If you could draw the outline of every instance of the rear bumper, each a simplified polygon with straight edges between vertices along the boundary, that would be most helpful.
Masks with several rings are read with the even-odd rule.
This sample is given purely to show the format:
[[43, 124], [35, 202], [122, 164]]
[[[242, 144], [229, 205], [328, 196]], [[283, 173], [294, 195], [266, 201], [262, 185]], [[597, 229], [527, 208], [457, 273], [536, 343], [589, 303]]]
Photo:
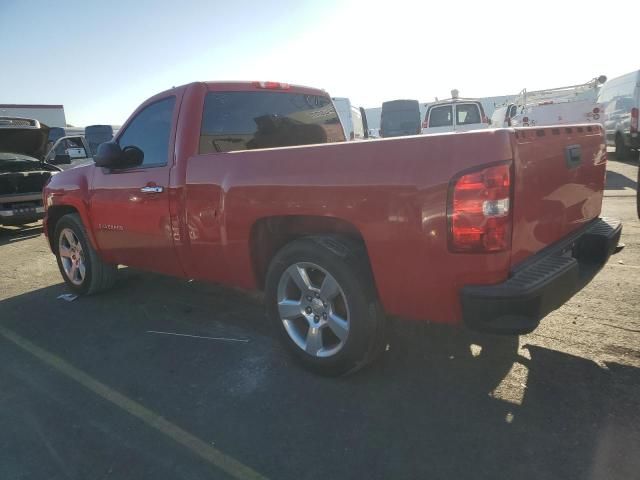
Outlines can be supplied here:
[[623, 226], [618, 220], [599, 218], [577, 232], [526, 260], [514, 270], [508, 280], [498, 285], [465, 286], [461, 291], [462, 316], [466, 325], [473, 329], [490, 333], [521, 334], [533, 331], [545, 316], [562, 305], [584, 286], [595, 270], [604, 265], [617, 246]]

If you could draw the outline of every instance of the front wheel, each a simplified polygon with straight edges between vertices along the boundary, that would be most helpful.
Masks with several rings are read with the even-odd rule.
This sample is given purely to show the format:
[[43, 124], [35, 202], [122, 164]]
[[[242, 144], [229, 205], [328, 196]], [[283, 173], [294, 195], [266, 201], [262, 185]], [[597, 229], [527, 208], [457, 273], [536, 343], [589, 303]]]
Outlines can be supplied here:
[[106, 290], [114, 284], [116, 279], [117, 266], [107, 264], [102, 261], [89, 241], [84, 227], [78, 214], [69, 214], [62, 217], [56, 224], [54, 236], [56, 257], [59, 269], [68, 287], [77, 294], [88, 295]]
[[383, 350], [386, 343], [386, 321], [378, 301], [364, 248], [358, 243], [345, 238], [327, 236], [302, 238], [283, 247], [270, 264], [266, 281], [267, 314], [275, 325], [284, 344], [304, 366], [321, 374], [334, 376], [353, 372], [369, 363]]

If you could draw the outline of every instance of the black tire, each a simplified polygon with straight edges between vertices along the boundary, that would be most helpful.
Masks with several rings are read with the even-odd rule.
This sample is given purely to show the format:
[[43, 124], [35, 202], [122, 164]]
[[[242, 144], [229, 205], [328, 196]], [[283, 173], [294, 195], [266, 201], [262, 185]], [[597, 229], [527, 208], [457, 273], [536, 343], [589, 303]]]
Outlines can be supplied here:
[[[112, 287], [116, 280], [117, 266], [108, 264], [102, 261], [88, 239], [85, 229], [78, 214], [67, 214], [60, 218], [55, 227], [53, 242], [58, 266], [65, 282], [74, 293], [81, 295], [90, 295], [104, 291]], [[60, 239], [65, 229], [69, 229], [73, 231], [82, 248], [82, 256], [85, 268], [85, 276], [79, 284], [72, 281], [65, 270], [60, 252]]]
[[630, 149], [624, 144], [624, 140], [621, 134], [617, 134], [615, 140], [615, 152], [616, 160], [620, 161], [624, 161], [628, 160], [630, 153]]
[[[315, 236], [298, 239], [288, 244], [277, 253], [269, 265], [266, 280], [266, 303], [267, 315], [278, 331], [282, 341], [289, 351], [307, 368], [322, 375], [337, 376], [355, 372], [371, 362], [385, 349], [387, 337], [387, 321], [378, 300], [365, 249], [360, 243], [338, 236]], [[317, 265], [334, 277], [343, 293], [343, 299], [349, 314], [349, 330], [339, 350], [331, 356], [320, 357], [309, 354], [294, 342], [281, 320], [278, 305], [278, 287], [281, 279], [289, 267], [298, 263]]]

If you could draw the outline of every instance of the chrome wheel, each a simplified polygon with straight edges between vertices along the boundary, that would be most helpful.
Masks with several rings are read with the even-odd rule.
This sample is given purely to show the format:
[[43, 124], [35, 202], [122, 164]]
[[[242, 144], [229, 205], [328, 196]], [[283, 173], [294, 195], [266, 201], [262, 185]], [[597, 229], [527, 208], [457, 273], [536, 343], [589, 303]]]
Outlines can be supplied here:
[[84, 281], [86, 274], [85, 258], [81, 243], [71, 228], [64, 228], [60, 233], [58, 245], [58, 251], [64, 271], [68, 279], [75, 285], [81, 285]]
[[348, 306], [344, 292], [334, 277], [320, 266], [311, 263], [301, 262], [290, 266], [281, 274], [277, 291], [277, 305], [280, 318], [289, 336], [300, 349], [315, 357], [330, 357], [339, 352], [345, 344], [349, 331], [350, 319]]

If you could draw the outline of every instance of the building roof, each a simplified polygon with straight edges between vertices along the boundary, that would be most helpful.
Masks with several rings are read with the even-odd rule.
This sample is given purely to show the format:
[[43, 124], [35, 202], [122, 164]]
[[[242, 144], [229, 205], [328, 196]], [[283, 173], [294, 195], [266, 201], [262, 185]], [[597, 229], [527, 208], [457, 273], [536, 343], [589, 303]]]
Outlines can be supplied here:
[[37, 104], [0, 104], [0, 108], [40, 108], [59, 109], [64, 108], [63, 105]]

